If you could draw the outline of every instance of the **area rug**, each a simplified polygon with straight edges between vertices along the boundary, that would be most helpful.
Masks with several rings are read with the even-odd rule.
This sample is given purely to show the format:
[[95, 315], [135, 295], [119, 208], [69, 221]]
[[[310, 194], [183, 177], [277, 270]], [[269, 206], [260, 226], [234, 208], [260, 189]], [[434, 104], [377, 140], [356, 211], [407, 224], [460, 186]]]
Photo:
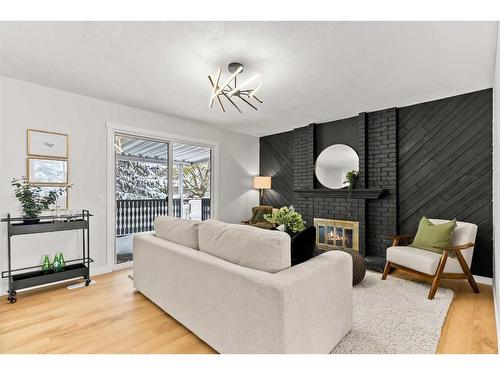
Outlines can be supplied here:
[[353, 329], [337, 346], [331, 354], [432, 354], [436, 352], [441, 332], [454, 292], [449, 289], [439, 288], [433, 300], [427, 300], [430, 285], [396, 278], [389, 275], [386, 281], [381, 281], [381, 273], [367, 272], [365, 279], [353, 289]]

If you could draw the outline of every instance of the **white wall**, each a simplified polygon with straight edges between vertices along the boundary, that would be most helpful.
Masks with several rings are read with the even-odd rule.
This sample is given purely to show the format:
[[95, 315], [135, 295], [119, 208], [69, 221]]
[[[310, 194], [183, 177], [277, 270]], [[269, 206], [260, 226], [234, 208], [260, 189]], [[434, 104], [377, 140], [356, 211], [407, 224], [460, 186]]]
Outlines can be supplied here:
[[[236, 222], [247, 217], [252, 207], [258, 204], [258, 192], [252, 189], [252, 176], [258, 174], [258, 138], [217, 129], [209, 126], [75, 94], [0, 76], [0, 214], [3, 218], [7, 212], [19, 214], [20, 208], [13, 194], [10, 179], [26, 175], [26, 128], [51, 130], [70, 134], [69, 181], [74, 184], [69, 194], [70, 209], [87, 208], [95, 215], [91, 222], [91, 254], [95, 261], [95, 269], [106, 267], [106, 121], [172, 134], [215, 141], [219, 143], [219, 182], [218, 207], [219, 219], [229, 222]], [[67, 258], [73, 255], [70, 249], [80, 244], [78, 234], [60, 233], [52, 235], [34, 235], [30, 238], [16, 238], [14, 245], [14, 266], [27, 266], [39, 262], [42, 254], [52, 254], [57, 250], [64, 251]], [[0, 269], [6, 270], [6, 231], [4, 223], [0, 227]], [[6, 292], [3, 284], [0, 293]]]
[[[493, 90], [493, 215], [494, 233], [493, 286], [494, 291], [497, 329], [497, 336], [500, 331], [500, 243], [500, 157], [500, 48], [500, 28], [498, 32], [495, 70]], [[499, 352], [500, 350], [500, 340], [499, 342]]]

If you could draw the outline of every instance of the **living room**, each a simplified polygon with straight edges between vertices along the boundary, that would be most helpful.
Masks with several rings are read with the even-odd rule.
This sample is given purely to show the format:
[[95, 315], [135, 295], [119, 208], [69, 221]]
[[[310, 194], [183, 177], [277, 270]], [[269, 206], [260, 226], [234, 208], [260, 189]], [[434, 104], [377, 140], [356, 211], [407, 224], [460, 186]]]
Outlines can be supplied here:
[[499, 29], [497, 20], [447, 21], [364, 21], [349, 17], [344, 21], [253, 21], [230, 17], [225, 21], [145, 20], [81, 20], [62, 16], [57, 19], [0, 21], [0, 218], [0, 291], [0, 353], [8, 361], [11, 354], [107, 354], [111, 364], [118, 355], [162, 354], [166, 361], [176, 360], [171, 354], [333, 354], [321, 360], [334, 367], [358, 354], [377, 354], [389, 361], [397, 354], [477, 354], [492, 366], [498, 365], [498, 235], [498, 142]]

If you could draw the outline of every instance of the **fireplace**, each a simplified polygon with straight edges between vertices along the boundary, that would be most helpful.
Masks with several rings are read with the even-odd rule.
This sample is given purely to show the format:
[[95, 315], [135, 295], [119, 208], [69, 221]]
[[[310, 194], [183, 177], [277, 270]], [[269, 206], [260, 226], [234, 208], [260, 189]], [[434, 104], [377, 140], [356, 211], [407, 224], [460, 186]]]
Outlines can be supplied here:
[[316, 244], [319, 249], [324, 250], [333, 250], [346, 249], [359, 251], [359, 222], [351, 221], [318, 218], [314, 218], [314, 224], [316, 228]]

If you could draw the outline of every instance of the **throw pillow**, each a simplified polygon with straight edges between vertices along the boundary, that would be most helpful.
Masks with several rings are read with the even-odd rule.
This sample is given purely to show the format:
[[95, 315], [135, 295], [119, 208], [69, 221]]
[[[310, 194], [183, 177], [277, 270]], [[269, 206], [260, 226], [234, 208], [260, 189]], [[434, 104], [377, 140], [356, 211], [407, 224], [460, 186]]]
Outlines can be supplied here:
[[424, 216], [420, 221], [417, 233], [411, 245], [409, 246], [434, 252], [441, 254], [442, 250], [434, 248], [434, 246], [444, 247], [449, 246], [456, 226], [456, 220], [454, 219], [446, 223], [440, 224], [434, 224]]

